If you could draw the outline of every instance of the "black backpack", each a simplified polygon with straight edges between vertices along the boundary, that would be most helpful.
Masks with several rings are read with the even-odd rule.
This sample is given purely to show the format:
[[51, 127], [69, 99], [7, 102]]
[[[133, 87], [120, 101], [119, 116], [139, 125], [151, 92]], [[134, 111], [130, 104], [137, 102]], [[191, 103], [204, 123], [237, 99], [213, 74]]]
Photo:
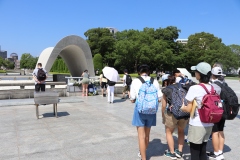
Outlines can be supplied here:
[[[177, 84], [173, 84], [166, 87], [167, 88], [171, 88], [172, 90], [172, 92], [170, 96], [171, 97], [170, 100], [172, 102], [168, 102], [170, 103], [170, 110], [175, 118], [178, 120], [181, 119], [188, 119], [190, 117], [190, 113], [184, 112], [180, 109], [182, 107], [183, 101], [185, 105], [186, 103], [187, 105], [187, 100], [185, 98], [187, 92], [183, 89], [181, 84], [179, 83], [175, 83]], [[168, 97], [167, 99], [169, 100]]]
[[40, 81], [42, 81], [46, 79], [46, 74], [44, 70], [42, 69], [44, 68], [39, 68], [37, 74], [37, 79]]
[[130, 75], [126, 75], [126, 82], [127, 86], [130, 86], [132, 82], [132, 79]]
[[220, 97], [223, 102], [222, 103], [224, 112], [223, 113], [223, 119], [229, 120], [233, 120], [238, 114], [240, 105], [239, 106], [238, 99], [238, 98], [236, 94], [227, 84], [226, 82], [222, 83], [218, 81], [214, 82], [214, 83], [218, 85], [221, 89]]
[[116, 82], [108, 80], [108, 84], [109, 86], [113, 86], [117, 83]]

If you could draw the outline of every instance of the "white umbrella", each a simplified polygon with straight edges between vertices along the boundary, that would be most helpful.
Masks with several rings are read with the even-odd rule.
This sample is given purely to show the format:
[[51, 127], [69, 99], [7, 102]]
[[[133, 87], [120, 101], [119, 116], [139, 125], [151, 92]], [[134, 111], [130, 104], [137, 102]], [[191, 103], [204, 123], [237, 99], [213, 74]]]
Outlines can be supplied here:
[[182, 74], [188, 77], [188, 79], [191, 79], [192, 81], [192, 76], [190, 72], [185, 68], [177, 68]]
[[119, 75], [117, 70], [111, 67], [104, 67], [102, 71], [103, 71], [104, 76], [111, 81], [112, 81], [116, 82], [120, 80]]

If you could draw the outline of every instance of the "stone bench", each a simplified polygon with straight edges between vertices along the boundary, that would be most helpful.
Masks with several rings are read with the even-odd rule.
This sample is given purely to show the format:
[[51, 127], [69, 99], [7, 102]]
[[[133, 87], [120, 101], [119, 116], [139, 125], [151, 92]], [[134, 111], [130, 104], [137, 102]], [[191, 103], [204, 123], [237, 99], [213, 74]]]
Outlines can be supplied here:
[[34, 100], [36, 108], [36, 115], [38, 120], [39, 118], [39, 105], [43, 104], [45, 105], [49, 104], [53, 104], [53, 113], [57, 119], [57, 104], [59, 101], [59, 96], [58, 92], [50, 91], [46, 91], [44, 92], [34, 92]]

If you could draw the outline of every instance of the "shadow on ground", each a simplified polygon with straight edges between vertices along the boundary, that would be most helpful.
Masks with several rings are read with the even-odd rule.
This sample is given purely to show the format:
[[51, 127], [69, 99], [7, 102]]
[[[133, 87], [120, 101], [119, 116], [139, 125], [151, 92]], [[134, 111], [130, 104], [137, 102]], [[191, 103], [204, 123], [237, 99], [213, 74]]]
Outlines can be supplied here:
[[[71, 115], [67, 112], [57, 112], [57, 116], [60, 117], [67, 116]], [[45, 113], [41, 115], [43, 115], [43, 117], [54, 117], [56, 116], [52, 113]]]

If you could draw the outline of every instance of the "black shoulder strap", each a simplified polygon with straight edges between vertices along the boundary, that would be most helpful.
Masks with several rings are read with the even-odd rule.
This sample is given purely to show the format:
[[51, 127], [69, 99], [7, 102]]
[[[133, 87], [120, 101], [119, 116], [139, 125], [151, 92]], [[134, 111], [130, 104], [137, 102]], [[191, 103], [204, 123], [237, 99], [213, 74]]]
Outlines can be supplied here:
[[227, 83], [222, 83], [218, 81], [214, 81], [216, 82], [212, 82], [214, 83], [220, 87], [221, 89], [223, 86], [227, 86]]
[[154, 80], [154, 78], [152, 76], [150, 79], [151, 84], [153, 84]]
[[143, 83], [145, 83], [145, 80], [140, 76], [137, 78]]

